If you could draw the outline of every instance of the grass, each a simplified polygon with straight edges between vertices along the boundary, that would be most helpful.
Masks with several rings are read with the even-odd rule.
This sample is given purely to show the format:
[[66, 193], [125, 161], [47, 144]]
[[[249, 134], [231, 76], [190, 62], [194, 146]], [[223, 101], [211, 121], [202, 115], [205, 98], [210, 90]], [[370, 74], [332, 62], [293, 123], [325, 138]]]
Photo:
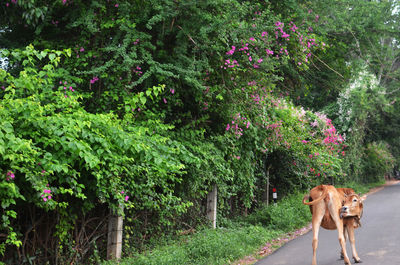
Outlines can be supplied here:
[[372, 188], [385, 184], [385, 180], [381, 180], [381, 181], [365, 184], [361, 184], [356, 182], [350, 182], [345, 184], [347, 185], [338, 185], [338, 187], [340, 187], [353, 188], [356, 193], [366, 194], [364, 193], [366, 193]]
[[[119, 264], [152, 265], [191, 264], [228, 264], [244, 256], [257, 250], [259, 246], [279, 235], [279, 232], [269, 230], [259, 226], [248, 226], [246, 227], [227, 229], [222, 228], [216, 229], [206, 229], [189, 237], [186, 237], [182, 240], [173, 244], [159, 247], [148, 253], [138, 254], [132, 257], [121, 260]], [[108, 265], [113, 263], [104, 263]]]
[[[192, 235], [187, 235], [178, 237], [171, 242], [158, 245], [150, 251], [142, 253], [131, 253], [128, 257], [123, 259], [118, 262], [119, 265], [192, 265], [209, 265], [229, 264], [246, 256], [254, 254], [262, 246], [287, 232], [291, 232], [310, 223], [311, 215], [308, 207], [302, 204], [302, 199], [305, 193], [297, 193], [286, 197], [281, 200], [275, 205], [271, 205], [268, 207], [263, 207], [246, 217], [239, 218], [230, 223], [227, 228], [207, 229], [201, 230]], [[349, 183], [345, 186], [352, 188], [358, 193], [366, 193], [369, 189], [383, 184], [385, 182], [379, 182], [366, 185], [354, 183]], [[102, 264], [107, 265], [116, 264], [115, 261], [107, 261]]]

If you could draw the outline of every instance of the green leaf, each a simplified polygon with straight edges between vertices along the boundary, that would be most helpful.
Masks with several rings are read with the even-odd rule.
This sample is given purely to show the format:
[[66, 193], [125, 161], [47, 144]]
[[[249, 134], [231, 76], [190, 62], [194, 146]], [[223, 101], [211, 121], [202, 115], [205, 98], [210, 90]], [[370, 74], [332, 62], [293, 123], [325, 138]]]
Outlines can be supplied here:
[[49, 56], [50, 61], [53, 61], [56, 57], [57, 56], [53, 53], [50, 53]]

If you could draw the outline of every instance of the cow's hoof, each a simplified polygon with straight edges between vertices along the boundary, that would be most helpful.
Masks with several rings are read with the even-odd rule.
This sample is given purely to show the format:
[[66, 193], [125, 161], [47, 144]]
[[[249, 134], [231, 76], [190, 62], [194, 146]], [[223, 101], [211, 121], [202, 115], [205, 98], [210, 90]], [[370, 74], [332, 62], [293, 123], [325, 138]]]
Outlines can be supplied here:
[[362, 263], [362, 260], [360, 259], [357, 260], [357, 259], [353, 257], [353, 258], [356, 264], [357, 263]]
[[344, 256], [342, 252], [340, 252], [340, 259], [344, 259]]

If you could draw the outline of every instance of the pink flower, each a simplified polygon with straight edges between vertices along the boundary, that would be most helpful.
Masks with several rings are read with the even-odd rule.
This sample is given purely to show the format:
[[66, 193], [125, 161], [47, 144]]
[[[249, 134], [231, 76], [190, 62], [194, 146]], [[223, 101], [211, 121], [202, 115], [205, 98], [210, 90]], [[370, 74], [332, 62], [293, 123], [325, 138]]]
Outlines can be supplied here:
[[125, 196], [125, 202], [127, 202], [129, 198], [129, 196]]
[[167, 102], [166, 98], [163, 98], [164, 103], [166, 104]]
[[231, 47], [233, 48], [229, 51], [225, 53], [228, 55], [232, 55], [235, 51], [236, 47], [234, 46]]
[[93, 84], [99, 80], [100, 79], [96, 76], [94, 77], [90, 80], [90, 83]]
[[250, 60], [248, 61], [252, 61], [252, 57], [250, 55], [248, 59]]
[[119, 6], [119, 4], [115, 4], [115, 7], [118, 8]]
[[227, 132], [230, 128], [230, 124], [227, 124], [226, 130]]
[[121, 194], [124, 194], [124, 191], [121, 191]]
[[83, 52], [85, 50], [82, 46], [80, 49], [80, 52]]
[[266, 49], [266, 53], [270, 55], [273, 55], [274, 53], [272, 50]]
[[67, 1], [68, 0], [62, 0], [62, 3], [65, 5]]
[[252, 37], [250, 38], [249, 39], [249, 40], [254, 41], [256, 40], [254, 39], [256, 38]]
[[14, 179], [15, 177], [14, 173], [12, 171], [8, 171], [7, 174], [7, 175], [10, 179]]
[[261, 36], [263, 37], [269, 33], [266, 32], [262, 32]]
[[291, 36], [285, 32], [283, 32], [282, 36], [283, 38], [287, 38]]
[[174, 94], [175, 90], [174, 89], [170, 89], [171, 94]]
[[263, 62], [263, 59], [261, 58], [256, 61], [259, 63]]

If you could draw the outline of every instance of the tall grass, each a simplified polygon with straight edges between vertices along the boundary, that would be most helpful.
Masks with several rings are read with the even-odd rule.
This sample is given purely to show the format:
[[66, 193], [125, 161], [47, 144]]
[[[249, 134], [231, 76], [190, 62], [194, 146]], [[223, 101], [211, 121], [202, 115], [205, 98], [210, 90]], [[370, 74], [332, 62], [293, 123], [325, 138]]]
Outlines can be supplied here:
[[[198, 265], [205, 264], [228, 264], [244, 256], [254, 252], [264, 243], [279, 235], [279, 232], [272, 231], [259, 226], [249, 226], [233, 229], [226, 229], [222, 228], [214, 229], [206, 229], [192, 236], [183, 238], [173, 244], [159, 247], [147, 253], [137, 254], [132, 257], [124, 259], [118, 263], [122, 265], [128, 264], [143, 265], [162, 265], [185, 264], [194, 264]], [[104, 264], [112, 264], [111, 262]]]

